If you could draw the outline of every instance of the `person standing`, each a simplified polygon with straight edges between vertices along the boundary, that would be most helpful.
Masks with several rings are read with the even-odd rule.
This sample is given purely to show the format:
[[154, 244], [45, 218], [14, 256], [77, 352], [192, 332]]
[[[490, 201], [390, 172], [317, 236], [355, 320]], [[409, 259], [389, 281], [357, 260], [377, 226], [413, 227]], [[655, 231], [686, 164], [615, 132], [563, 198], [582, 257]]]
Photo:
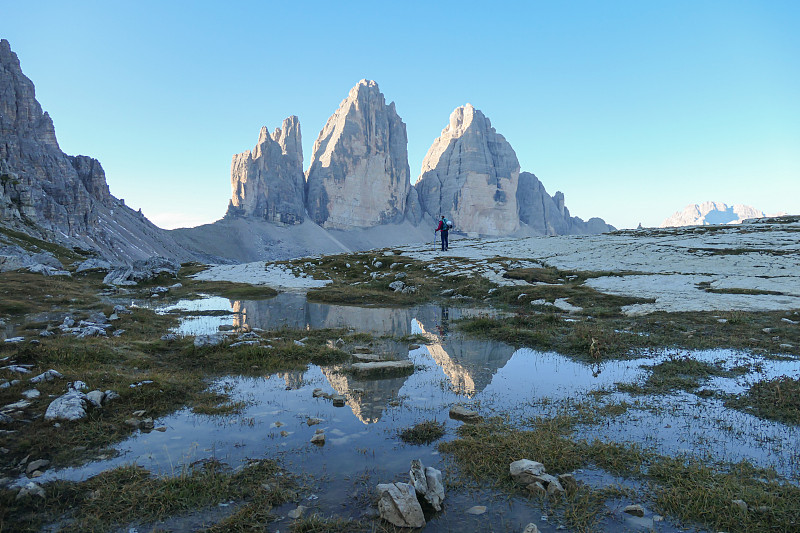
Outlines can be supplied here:
[[438, 225], [434, 232], [441, 232], [441, 251], [447, 251], [449, 246], [449, 225], [444, 215], [442, 215]]

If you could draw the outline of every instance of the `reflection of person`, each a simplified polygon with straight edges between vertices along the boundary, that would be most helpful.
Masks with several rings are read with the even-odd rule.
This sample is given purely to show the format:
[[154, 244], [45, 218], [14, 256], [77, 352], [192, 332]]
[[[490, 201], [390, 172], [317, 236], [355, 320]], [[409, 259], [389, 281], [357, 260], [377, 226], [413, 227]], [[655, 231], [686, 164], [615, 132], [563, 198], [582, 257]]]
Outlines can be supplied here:
[[449, 307], [441, 307], [441, 321], [437, 327], [440, 337], [445, 337], [449, 332]]
[[447, 251], [449, 243], [448, 241], [449, 231], [449, 227], [444, 215], [442, 215], [438, 225], [436, 229], [435, 228], [435, 233], [441, 231], [441, 251]]

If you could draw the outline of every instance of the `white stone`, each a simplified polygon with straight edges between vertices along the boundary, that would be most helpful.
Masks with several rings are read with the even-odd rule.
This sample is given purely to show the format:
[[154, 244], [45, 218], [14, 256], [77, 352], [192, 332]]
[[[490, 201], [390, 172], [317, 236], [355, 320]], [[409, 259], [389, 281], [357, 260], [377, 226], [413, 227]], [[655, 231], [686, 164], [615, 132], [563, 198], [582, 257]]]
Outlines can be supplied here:
[[378, 508], [381, 518], [399, 527], [421, 528], [426, 525], [422, 509], [417, 499], [415, 489], [409, 484], [397, 482], [389, 484], [378, 484], [377, 489], [379, 496]]
[[54, 400], [48, 407], [45, 414], [45, 420], [61, 420], [72, 421], [81, 419], [87, 416], [85, 406], [86, 400], [84, 394], [77, 390], [70, 390], [70, 391]]
[[543, 464], [538, 462], [526, 459], [522, 459], [511, 463], [509, 468], [511, 477], [517, 482], [526, 485], [539, 481], [541, 481], [538, 477], [545, 473], [545, 468]]

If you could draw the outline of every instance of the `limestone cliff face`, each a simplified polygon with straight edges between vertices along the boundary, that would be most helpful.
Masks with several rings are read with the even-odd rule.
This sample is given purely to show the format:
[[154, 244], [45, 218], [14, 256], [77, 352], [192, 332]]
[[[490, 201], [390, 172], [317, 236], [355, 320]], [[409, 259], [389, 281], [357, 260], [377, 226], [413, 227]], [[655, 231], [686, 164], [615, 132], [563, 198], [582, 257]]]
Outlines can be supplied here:
[[296, 116], [291, 116], [283, 121], [282, 126], [270, 134], [266, 127], [262, 127], [257, 145], [251, 150], [233, 156], [231, 167], [232, 198], [226, 215], [252, 217], [283, 224], [301, 224], [305, 217], [304, 194], [305, 180], [303, 169], [302, 141], [299, 121]]
[[35, 97], [34, 85], [22, 72], [19, 60], [4, 38], [0, 43], [0, 225], [12, 228], [65, 245], [93, 249], [112, 260], [126, 261], [158, 255], [176, 258], [191, 258], [189, 254], [174, 242], [166, 233], [110, 194], [103, 169], [98, 160], [85, 156], [68, 156], [60, 150], [51, 118], [41, 107]]
[[343, 229], [366, 227], [402, 221], [405, 213], [405, 205], [410, 187], [406, 127], [396, 111], [394, 103], [387, 105], [375, 81], [361, 80], [350, 92], [327, 122], [315, 142], [306, 182], [308, 212], [313, 221], [326, 228]]
[[434, 142], [423, 161], [422, 172], [415, 185], [423, 209], [436, 220], [442, 214], [455, 221], [458, 229], [464, 232], [485, 235], [508, 235], [519, 229], [516, 197], [520, 168], [515, 152], [502, 135], [498, 134], [482, 112], [468, 104], [455, 109], [451, 115], [449, 124]]

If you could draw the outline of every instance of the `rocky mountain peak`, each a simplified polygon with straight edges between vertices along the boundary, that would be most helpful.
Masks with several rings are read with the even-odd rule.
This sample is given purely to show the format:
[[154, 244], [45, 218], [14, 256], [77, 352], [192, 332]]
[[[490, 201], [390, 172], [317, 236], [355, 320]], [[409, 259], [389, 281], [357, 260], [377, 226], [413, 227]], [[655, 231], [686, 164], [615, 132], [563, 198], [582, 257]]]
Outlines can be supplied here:
[[432, 145], [423, 161], [421, 173], [415, 186], [423, 209], [436, 220], [442, 214], [457, 221], [460, 229], [465, 232], [486, 235], [507, 235], [519, 229], [519, 220], [517, 212], [516, 192], [520, 169], [519, 162], [513, 149], [503, 136], [497, 133], [483, 113], [469, 104], [457, 108], [451, 113], [449, 123]]
[[253, 149], [233, 156], [231, 166], [231, 176], [232, 196], [227, 213], [227, 217], [252, 217], [282, 224], [300, 224], [305, 218], [304, 195], [305, 180], [303, 170], [302, 138], [299, 121], [296, 116], [291, 116], [283, 120], [282, 125], [271, 134], [266, 126], [261, 128], [258, 142]]
[[309, 214], [314, 221], [326, 228], [345, 229], [356, 227], [370, 227], [385, 223], [400, 222], [404, 217], [406, 197], [410, 188], [406, 128], [393, 103], [387, 105], [384, 97], [375, 81], [362, 80], [353, 87], [323, 128], [315, 142], [307, 177], [307, 206]]
[[663, 221], [660, 227], [673, 227], [697, 225], [737, 224], [746, 219], [764, 217], [765, 213], [751, 206], [738, 204], [730, 206], [722, 202], [707, 201], [700, 204], [689, 204], [681, 211], [675, 213]]

